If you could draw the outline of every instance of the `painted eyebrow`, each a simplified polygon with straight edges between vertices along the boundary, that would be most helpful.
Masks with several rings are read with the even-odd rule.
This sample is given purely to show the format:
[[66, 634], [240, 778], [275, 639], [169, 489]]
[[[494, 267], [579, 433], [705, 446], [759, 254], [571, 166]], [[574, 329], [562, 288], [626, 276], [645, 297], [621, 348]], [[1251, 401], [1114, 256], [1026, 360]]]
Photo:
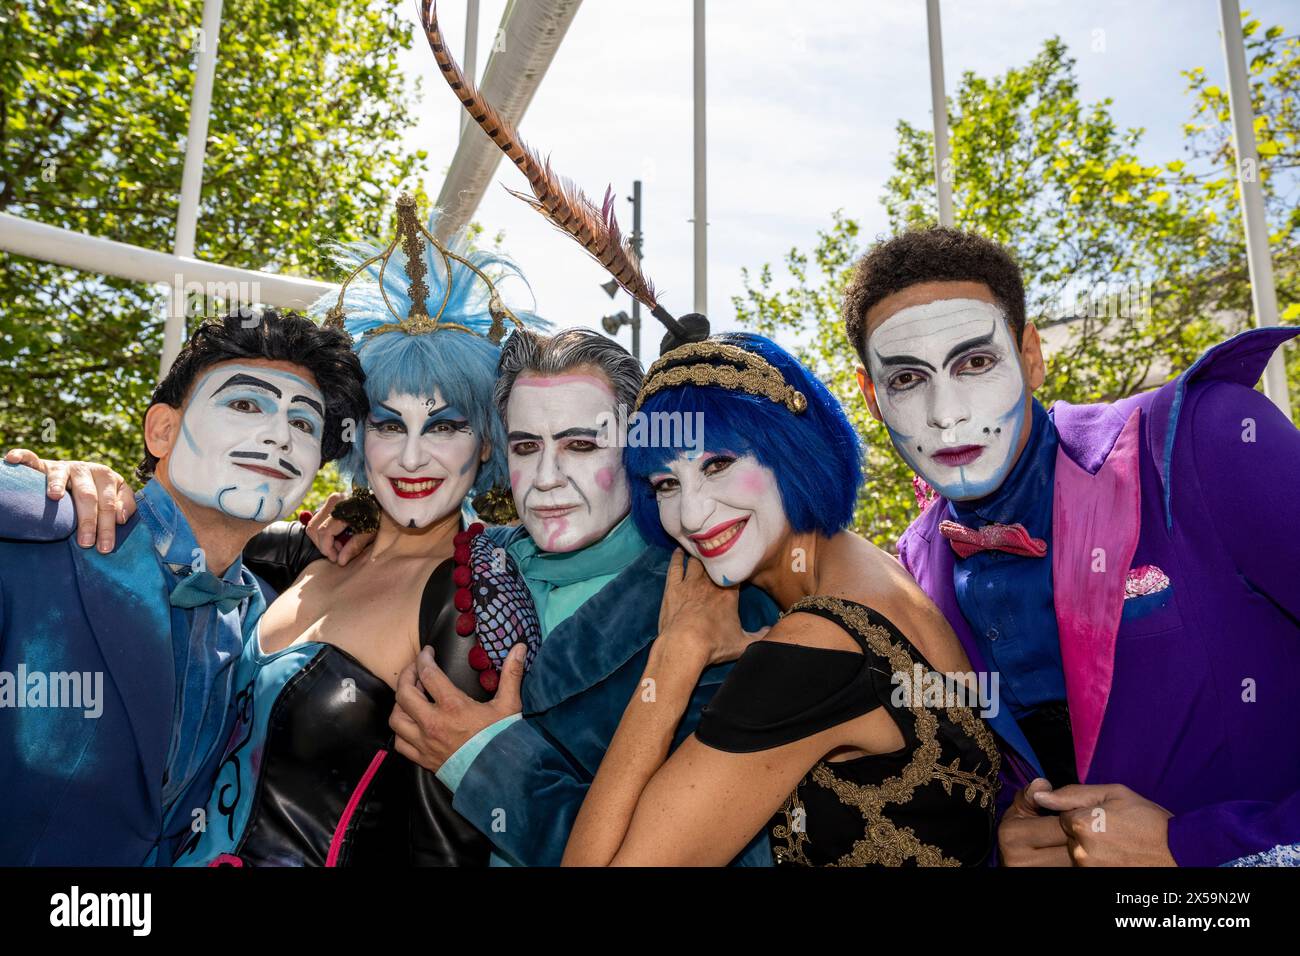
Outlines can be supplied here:
[[321, 404], [308, 396], [300, 395], [295, 395], [290, 404], [297, 403], [301, 403], [306, 405], [313, 409], [323, 418], [324, 416], [324, 410]]
[[929, 369], [932, 371], [936, 371], [933, 365], [918, 357], [910, 355], [882, 356], [878, 351], [874, 350], [873, 351], [879, 363], [884, 366], [907, 365], [919, 365]]
[[457, 412], [461, 417], [452, 420], [457, 421], [469, 422], [469, 417], [449, 403], [447, 403], [429, 412], [426, 418], [426, 424], [430, 423], [436, 418], [442, 417], [449, 411]]
[[577, 436], [586, 437], [597, 437], [599, 433], [594, 429], [575, 427], [564, 430], [553, 435], [553, 439], [560, 439]]
[[995, 330], [991, 329], [987, 334], [966, 341], [955, 346], [946, 356], [943, 363], [945, 367], [951, 363], [954, 359], [964, 352], [972, 348], [990, 344], [993, 338]]
[[212, 394], [215, 395], [227, 389], [239, 385], [248, 385], [268, 391], [278, 398], [282, 397], [282, 392], [274, 385], [266, 381], [244, 373], [236, 373]]
[[526, 440], [541, 440], [541, 436], [534, 434], [518, 431], [510, 431], [507, 436], [509, 441]]

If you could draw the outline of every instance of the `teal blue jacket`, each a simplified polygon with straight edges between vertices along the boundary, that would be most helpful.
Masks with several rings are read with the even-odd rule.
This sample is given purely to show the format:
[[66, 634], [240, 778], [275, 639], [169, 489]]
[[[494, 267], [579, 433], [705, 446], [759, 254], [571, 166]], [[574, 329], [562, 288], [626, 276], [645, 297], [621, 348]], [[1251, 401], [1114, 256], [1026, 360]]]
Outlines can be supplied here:
[[[26, 467], [0, 463], [0, 809], [0, 865], [140, 866], [170, 864], [172, 841], [191, 825], [188, 813], [165, 821], [162, 804], [162, 782], [172, 733], [175, 684], [169, 581], [151, 536], [136, 515], [118, 529], [116, 547], [109, 555], [79, 547], [72, 538], [75, 520], [71, 499], [47, 500], [44, 475]], [[211, 785], [211, 773], [203, 773], [173, 807], [201, 806]], [[82, 706], [67, 706], [69, 689], [81, 683]], [[94, 684], [99, 691], [92, 716], [83, 692]], [[61, 706], [52, 706], [54, 683], [62, 683]]]

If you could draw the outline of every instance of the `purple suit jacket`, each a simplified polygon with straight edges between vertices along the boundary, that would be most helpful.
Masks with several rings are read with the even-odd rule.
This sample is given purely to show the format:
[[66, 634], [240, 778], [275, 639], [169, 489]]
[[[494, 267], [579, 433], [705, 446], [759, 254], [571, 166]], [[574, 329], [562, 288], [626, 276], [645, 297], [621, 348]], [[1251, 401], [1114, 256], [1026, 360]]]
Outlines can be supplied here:
[[[1244, 333], [1210, 350], [1182, 375], [1153, 391], [1111, 404], [1075, 406], [1059, 401], [1050, 411], [1061, 440], [1056, 463], [1052, 553], [1055, 609], [1079, 776], [1086, 783], [1121, 783], [1170, 810], [1169, 848], [1179, 865], [1215, 865], [1300, 839], [1300, 735], [1291, 691], [1300, 671], [1300, 432], [1254, 387], [1270, 355], [1300, 328], [1265, 328]], [[936, 502], [913, 523], [899, 541], [900, 560], [949, 620], [977, 670], [988, 669], [954, 595], [952, 548], [937, 530], [948, 509]], [[990, 721], [1003, 739], [1011, 782], [1021, 786], [1038, 773], [1038, 761], [1006, 708]]]

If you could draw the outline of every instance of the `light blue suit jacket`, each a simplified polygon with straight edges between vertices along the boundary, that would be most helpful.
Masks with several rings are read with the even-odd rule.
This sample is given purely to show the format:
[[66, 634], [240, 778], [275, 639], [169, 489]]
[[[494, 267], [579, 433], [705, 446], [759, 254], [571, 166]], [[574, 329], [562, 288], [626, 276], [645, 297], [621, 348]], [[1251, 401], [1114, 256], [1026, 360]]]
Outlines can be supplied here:
[[[0, 804], [4, 817], [0, 830], [0, 865], [130, 866], [171, 863], [169, 830], [185, 830], [190, 820], [163, 820], [162, 782], [173, 725], [175, 682], [168, 578], [147, 528], [134, 516], [118, 530], [116, 548], [108, 555], [79, 547], [72, 538], [75, 510], [67, 497], [56, 503], [45, 498], [45, 476], [27, 467], [0, 463]], [[69, 702], [47, 693], [43, 706], [19, 706], [38, 702], [37, 685], [70, 687], [79, 679], [84, 689], [101, 688], [91, 717], [84, 694], [80, 706], [49, 706]], [[192, 790], [174, 803], [178, 807], [202, 806], [212, 774], [200, 773]]]

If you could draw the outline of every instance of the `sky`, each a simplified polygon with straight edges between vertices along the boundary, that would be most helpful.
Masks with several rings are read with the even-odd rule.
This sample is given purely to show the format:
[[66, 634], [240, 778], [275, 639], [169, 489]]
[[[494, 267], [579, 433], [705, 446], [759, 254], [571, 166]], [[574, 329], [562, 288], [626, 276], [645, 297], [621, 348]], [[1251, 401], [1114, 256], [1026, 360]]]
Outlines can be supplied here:
[[[885, 234], [888, 224], [881, 197], [890, 173], [899, 119], [929, 128], [931, 118], [924, 0], [709, 0], [707, 14], [708, 313], [715, 331], [736, 327], [732, 297], [743, 292], [741, 269], [777, 266], [791, 247], [809, 248], [837, 208], [861, 222], [863, 239]], [[643, 181], [643, 267], [670, 313], [681, 314], [693, 308], [692, 75], [692, 3], [688, 0], [584, 0], [523, 121], [520, 134], [597, 201], [611, 182], [622, 196], [630, 196], [633, 179]], [[1049, 36], [1060, 36], [1074, 57], [1082, 102], [1110, 99], [1118, 125], [1146, 129], [1138, 155], [1147, 162], [1165, 162], [1183, 155], [1182, 127], [1193, 105], [1180, 71], [1202, 65], [1210, 82], [1226, 86], [1216, 0], [945, 0], [941, 3], [946, 90], [952, 97], [965, 70], [989, 77], [1029, 62]], [[601, 316], [630, 308], [626, 294], [612, 302], [600, 287], [609, 275], [578, 246], [503, 188], [528, 189], [522, 173], [503, 160], [474, 218], [490, 233], [504, 232], [503, 248], [527, 275], [539, 312], [558, 327], [598, 327]], [[402, 59], [407, 74], [424, 76], [419, 119], [406, 144], [429, 152], [428, 192], [435, 197], [456, 146], [461, 107], [442, 81], [418, 26], [414, 0], [407, 10], [416, 42]], [[1300, 26], [1300, 5], [1291, 0], [1260, 0], [1242, 5], [1258, 18], [1294, 34]], [[463, 62], [464, 0], [440, 0], [439, 17], [455, 57]], [[485, 64], [506, 0], [481, 0], [479, 70]], [[642, 359], [653, 360], [662, 330], [645, 316]], [[621, 200], [616, 211], [626, 234], [631, 228], [631, 203]], [[617, 338], [631, 347], [626, 327]]]

